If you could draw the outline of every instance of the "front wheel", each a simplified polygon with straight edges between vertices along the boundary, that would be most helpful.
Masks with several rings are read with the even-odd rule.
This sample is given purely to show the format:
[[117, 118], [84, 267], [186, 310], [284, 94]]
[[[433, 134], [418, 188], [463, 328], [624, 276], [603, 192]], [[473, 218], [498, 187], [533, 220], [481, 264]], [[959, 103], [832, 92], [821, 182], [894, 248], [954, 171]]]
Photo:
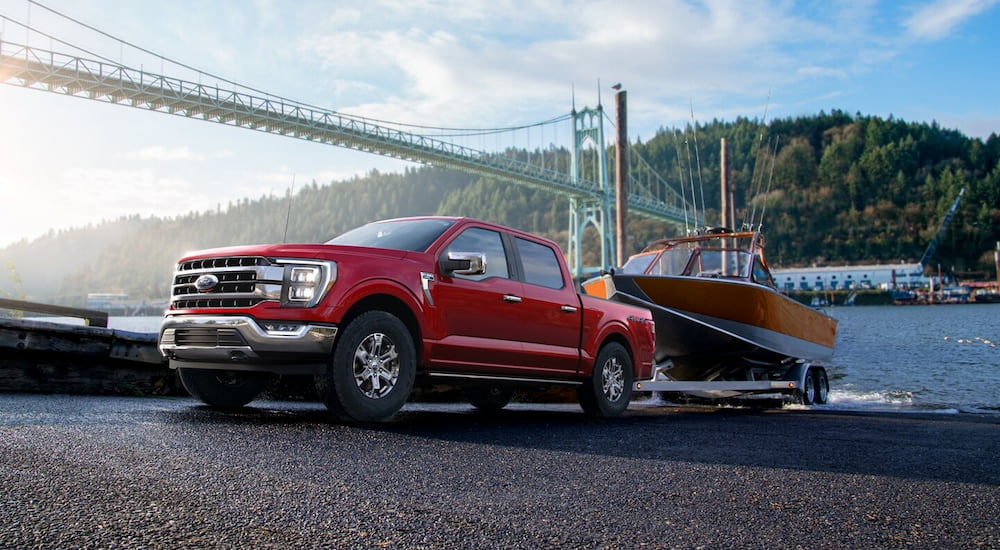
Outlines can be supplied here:
[[270, 376], [259, 373], [232, 371], [179, 368], [178, 372], [180, 380], [185, 388], [192, 396], [213, 407], [232, 409], [239, 408], [249, 403], [263, 391], [270, 380]]
[[611, 417], [618, 416], [626, 410], [631, 399], [633, 379], [633, 367], [631, 358], [626, 349], [619, 343], [613, 342], [604, 346], [598, 354], [591, 377], [578, 388], [578, 395], [581, 406], [588, 415], [602, 417]]
[[370, 311], [359, 316], [347, 325], [338, 341], [327, 372], [317, 377], [317, 391], [329, 409], [340, 418], [347, 421], [383, 421], [395, 414], [404, 405], [413, 387], [416, 370], [416, 357], [413, 339], [405, 325], [395, 315], [382, 311]]

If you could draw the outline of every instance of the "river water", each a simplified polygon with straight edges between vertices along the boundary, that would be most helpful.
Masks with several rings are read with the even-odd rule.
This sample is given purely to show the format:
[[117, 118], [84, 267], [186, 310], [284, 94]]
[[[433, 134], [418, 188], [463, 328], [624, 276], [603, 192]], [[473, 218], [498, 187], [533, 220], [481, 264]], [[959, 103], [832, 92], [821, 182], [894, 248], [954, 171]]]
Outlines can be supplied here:
[[1000, 413], [1000, 304], [970, 304], [964, 305], [878, 306], [829, 308], [827, 313], [839, 320], [836, 350], [830, 365], [832, 406], [850, 409], [886, 409], [955, 412], [985, 412]]
[[[825, 311], [839, 321], [835, 355], [828, 365], [831, 381], [830, 407], [848, 410], [878, 410], [989, 413], [1000, 414], [1000, 304], [971, 304], [965, 305], [866, 306], [829, 308]], [[112, 317], [109, 324], [113, 328], [142, 332], [157, 332], [160, 317]]]

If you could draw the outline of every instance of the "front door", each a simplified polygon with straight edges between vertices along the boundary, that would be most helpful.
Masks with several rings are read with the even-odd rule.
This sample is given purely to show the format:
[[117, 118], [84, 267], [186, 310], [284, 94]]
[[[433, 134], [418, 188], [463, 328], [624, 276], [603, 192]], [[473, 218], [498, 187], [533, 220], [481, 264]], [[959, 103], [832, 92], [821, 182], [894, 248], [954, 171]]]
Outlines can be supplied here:
[[441, 253], [445, 258], [449, 252], [485, 254], [485, 273], [478, 275], [464, 275], [440, 273], [432, 291], [435, 307], [442, 322], [445, 336], [433, 344], [430, 359], [445, 369], [498, 373], [523, 363], [521, 297], [524, 285], [512, 277], [512, 271], [501, 232], [479, 227], [471, 227], [464, 230], [449, 243]]

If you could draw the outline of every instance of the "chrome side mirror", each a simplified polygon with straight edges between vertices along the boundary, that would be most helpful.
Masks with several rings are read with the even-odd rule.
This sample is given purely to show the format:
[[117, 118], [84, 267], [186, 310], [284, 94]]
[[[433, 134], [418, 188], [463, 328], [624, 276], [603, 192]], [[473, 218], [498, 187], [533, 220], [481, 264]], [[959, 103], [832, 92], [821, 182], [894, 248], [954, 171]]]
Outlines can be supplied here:
[[449, 275], [453, 274], [458, 275], [473, 276], [485, 274], [486, 270], [486, 259], [485, 254], [472, 252], [449, 252], [446, 258], [441, 260], [440, 265], [442, 272]]

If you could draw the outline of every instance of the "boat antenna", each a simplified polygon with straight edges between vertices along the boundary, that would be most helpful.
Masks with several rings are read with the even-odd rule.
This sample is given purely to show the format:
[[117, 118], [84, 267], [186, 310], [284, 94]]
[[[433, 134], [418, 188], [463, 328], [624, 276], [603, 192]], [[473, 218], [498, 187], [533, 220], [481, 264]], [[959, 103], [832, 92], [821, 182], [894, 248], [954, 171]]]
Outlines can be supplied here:
[[[681, 162], [681, 151], [677, 135], [678, 131], [675, 129], [672, 134], [675, 145], [675, 151], [677, 156], [677, 160], [676, 164], [679, 176], [680, 187], [682, 194], [682, 199], [684, 206], [685, 234], [690, 234], [690, 226], [688, 218], [688, 204], [686, 196], [685, 184]], [[694, 215], [696, 220], [696, 209]]]
[[771, 93], [769, 89], [763, 115], [759, 127], [758, 142], [754, 159], [754, 166], [752, 171], [750, 195], [753, 205], [750, 216], [748, 221], [745, 214], [743, 225], [752, 228], [756, 219], [757, 202], [753, 200], [760, 192], [760, 188], [763, 177], [760, 165], [763, 148], [763, 140], [766, 127], [766, 122], [769, 110], [769, 106]]
[[[767, 187], [762, 196], [767, 197], [770, 193], [773, 180], [777, 152], [780, 139], [778, 136], [774, 136], [774, 144], [769, 172]], [[762, 229], [764, 217], [766, 212], [767, 205], [766, 198], [762, 205], [760, 221], [757, 225], [758, 232]], [[751, 227], [753, 224], [753, 220], [751, 220]]]
[[292, 204], [292, 199], [294, 190], [295, 180], [295, 174], [293, 173], [292, 183], [288, 193], [288, 202], [286, 214], [286, 219], [283, 238], [282, 239], [282, 243], [287, 243], [287, 235], [290, 217], [290, 213]]
[[770, 145], [764, 146], [759, 142], [757, 148], [754, 160], [754, 166], [749, 196], [752, 206], [750, 213], [749, 218], [744, 217], [744, 226], [752, 231], [757, 219], [758, 197], [760, 196], [764, 171], [766, 167]]
[[699, 148], [697, 138], [697, 123], [694, 116], [693, 107], [693, 101], [690, 100], [690, 112], [692, 123], [696, 162], [699, 181], [699, 185], [701, 194], [702, 211], [704, 212], [706, 205], [704, 194], [704, 185], [702, 175], [702, 171], [700, 163], [700, 159]]
[[688, 139], [688, 134], [686, 130], [684, 142], [685, 145], [686, 159], [688, 170], [688, 178], [689, 184], [692, 190], [692, 201], [694, 217], [694, 223], [698, 224], [698, 207], [694, 185], [694, 177], [692, 167], [690, 146], [690, 142]]

